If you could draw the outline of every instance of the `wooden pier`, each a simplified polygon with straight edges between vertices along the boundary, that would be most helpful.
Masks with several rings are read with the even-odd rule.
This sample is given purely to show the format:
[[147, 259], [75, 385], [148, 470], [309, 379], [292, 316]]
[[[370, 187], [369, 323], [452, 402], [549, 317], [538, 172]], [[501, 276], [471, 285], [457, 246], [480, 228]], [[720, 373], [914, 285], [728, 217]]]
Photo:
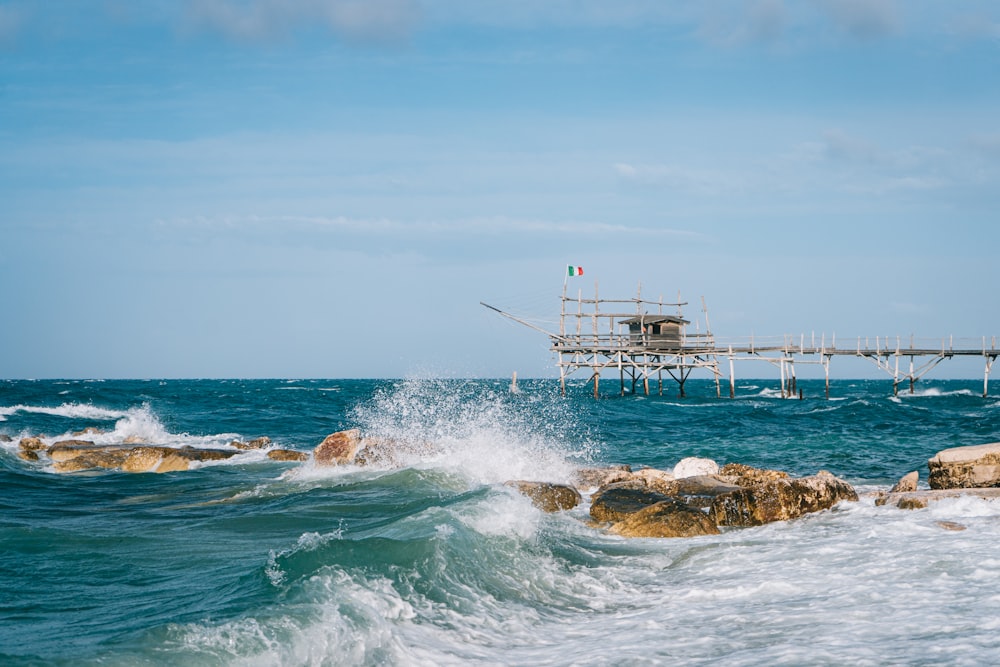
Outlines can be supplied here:
[[904, 383], [913, 394], [915, 382], [943, 361], [955, 357], [982, 357], [984, 361], [983, 397], [987, 396], [990, 371], [999, 353], [997, 337], [928, 339], [884, 336], [841, 338], [801, 334], [765, 338], [719, 339], [711, 333], [706, 306], [702, 298], [703, 332], [699, 321], [693, 334], [687, 330], [692, 322], [684, 318], [682, 309], [689, 304], [680, 300], [670, 303], [642, 299], [641, 287], [633, 299], [600, 299], [595, 285], [594, 298], [568, 297], [563, 285], [558, 332], [552, 332], [486, 303], [481, 305], [550, 337], [552, 353], [557, 354], [561, 391], [565, 395], [567, 378], [578, 372], [587, 373], [597, 398], [603, 372], [617, 374], [622, 395], [628, 386], [649, 396], [653, 382], [657, 393], [662, 396], [664, 373], [678, 384], [680, 396], [685, 396], [685, 382], [693, 371], [703, 369], [714, 378], [718, 397], [722, 395], [723, 361], [727, 364], [729, 397], [735, 397], [735, 362], [764, 361], [779, 368], [781, 397], [802, 397], [797, 385], [796, 365], [817, 364], [824, 369], [826, 398], [830, 395], [830, 362], [836, 356], [865, 358], [891, 376], [894, 395]]

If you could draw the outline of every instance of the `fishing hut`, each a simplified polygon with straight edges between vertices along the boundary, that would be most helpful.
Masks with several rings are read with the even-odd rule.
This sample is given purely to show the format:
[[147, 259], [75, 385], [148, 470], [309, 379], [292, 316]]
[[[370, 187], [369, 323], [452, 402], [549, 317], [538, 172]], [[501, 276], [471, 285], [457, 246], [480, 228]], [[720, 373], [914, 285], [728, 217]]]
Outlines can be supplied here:
[[686, 319], [682, 311], [688, 302], [645, 299], [639, 286], [635, 297], [627, 299], [599, 298], [596, 283], [593, 298], [567, 296], [565, 282], [560, 301], [559, 329], [556, 333], [483, 302], [483, 306], [548, 336], [557, 359], [561, 391], [565, 396], [567, 379], [577, 373], [587, 375], [595, 397], [599, 396], [601, 375], [617, 374], [621, 394], [640, 391], [649, 396], [653, 382], [657, 393], [663, 395], [664, 374], [677, 383], [681, 397], [685, 396], [685, 383], [693, 371], [704, 370], [714, 379], [717, 395], [721, 397], [723, 376], [720, 359], [728, 363], [729, 396], [735, 398], [735, 362], [764, 361], [779, 369], [781, 397], [803, 397], [797, 386], [796, 365], [817, 363], [824, 369], [826, 397], [830, 395], [830, 362], [837, 355], [866, 359], [891, 376], [894, 396], [905, 382], [913, 394], [915, 382], [947, 358], [981, 356], [985, 362], [983, 396], [987, 397], [990, 372], [998, 355], [997, 337], [924, 339], [881, 336], [844, 339], [799, 335], [718, 339], [711, 331], [705, 300], [701, 300], [702, 321]]

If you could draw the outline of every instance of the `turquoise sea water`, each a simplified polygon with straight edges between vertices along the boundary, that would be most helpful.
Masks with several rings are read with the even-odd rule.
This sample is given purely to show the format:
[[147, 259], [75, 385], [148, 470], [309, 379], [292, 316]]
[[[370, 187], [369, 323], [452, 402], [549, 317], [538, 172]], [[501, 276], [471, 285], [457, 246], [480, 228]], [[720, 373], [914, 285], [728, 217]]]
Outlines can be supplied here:
[[[354, 380], [152, 381], [0, 381], [0, 434], [12, 437], [0, 451], [0, 665], [325, 665], [992, 664], [1000, 653], [1000, 555], [1000, 506], [966, 497], [912, 512], [877, 506], [864, 493], [887, 487], [913, 469], [926, 481], [926, 460], [942, 448], [1000, 441], [1000, 397], [981, 397], [982, 382], [930, 381], [894, 398], [888, 381], [835, 381], [828, 401], [821, 382], [801, 381], [804, 400], [782, 400], [773, 381], [744, 381], [734, 400], [715, 397], [714, 383], [689, 380], [687, 396], [608, 396], [595, 401], [581, 384], [561, 398], [553, 381], [525, 381], [512, 393], [508, 381]], [[800, 476], [827, 469], [857, 486], [863, 500], [798, 520], [687, 540], [623, 539], [587, 524], [587, 505], [560, 514], [544, 515], [503, 483], [513, 479], [565, 481], [578, 466], [624, 463], [669, 469], [685, 455], [783, 469]], [[316, 468], [310, 463], [277, 463], [254, 451], [185, 472], [149, 475], [112, 472], [54, 473], [46, 461], [26, 462], [16, 456], [19, 437], [42, 434], [51, 443], [90, 425], [104, 430], [97, 442], [120, 442], [130, 435], [168, 446], [227, 447], [230, 440], [269, 436], [276, 447], [309, 451], [331, 431], [357, 427], [367, 434], [431, 443], [395, 468]], [[942, 522], [958, 523], [964, 530], [945, 530]]]

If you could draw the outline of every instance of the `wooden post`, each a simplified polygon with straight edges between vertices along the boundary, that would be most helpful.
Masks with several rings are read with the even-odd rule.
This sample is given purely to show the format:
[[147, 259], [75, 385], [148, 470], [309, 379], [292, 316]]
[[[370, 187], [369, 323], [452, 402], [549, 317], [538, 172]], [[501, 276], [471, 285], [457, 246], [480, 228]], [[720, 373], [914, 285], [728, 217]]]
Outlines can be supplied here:
[[824, 355], [824, 359], [824, 363], [823, 363], [825, 375], [825, 395], [828, 400], [830, 397], [830, 386], [829, 367], [831, 356]]
[[780, 371], [780, 392], [781, 398], [786, 398], [786, 383], [785, 362], [785, 358], [786, 357], [782, 356], [779, 363]]
[[985, 370], [984, 377], [984, 381], [983, 398], [987, 398], [988, 394], [988, 384], [989, 376], [991, 369], [992, 365], [996, 359], [996, 356], [988, 356], [986, 360]]
[[622, 359], [623, 352], [619, 350], [617, 357], [618, 368], [620, 375], [620, 395], [625, 396], [624, 373]]
[[911, 395], [914, 394], [915, 388], [914, 362], [914, 358], [912, 354], [910, 357], [909, 374], [909, 392]]
[[729, 349], [729, 369], [730, 399], [735, 398], [735, 385], [734, 364], [734, 360], [732, 348], [730, 344]]

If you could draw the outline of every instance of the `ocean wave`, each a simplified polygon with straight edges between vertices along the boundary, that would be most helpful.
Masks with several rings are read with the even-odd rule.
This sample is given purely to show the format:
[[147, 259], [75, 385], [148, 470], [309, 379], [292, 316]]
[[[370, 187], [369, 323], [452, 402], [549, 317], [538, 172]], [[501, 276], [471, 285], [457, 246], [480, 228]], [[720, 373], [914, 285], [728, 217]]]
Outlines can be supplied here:
[[120, 418], [126, 415], [127, 411], [108, 409], [84, 403], [65, 403], [57, 407], [26, 405], [20, 404], [12, 406], [0, 407], [0, 421], [6, 421], [8, 417], [20, 412], [50, 415], [72, 419], [89, 419], [99, 421], [107, 421]]

